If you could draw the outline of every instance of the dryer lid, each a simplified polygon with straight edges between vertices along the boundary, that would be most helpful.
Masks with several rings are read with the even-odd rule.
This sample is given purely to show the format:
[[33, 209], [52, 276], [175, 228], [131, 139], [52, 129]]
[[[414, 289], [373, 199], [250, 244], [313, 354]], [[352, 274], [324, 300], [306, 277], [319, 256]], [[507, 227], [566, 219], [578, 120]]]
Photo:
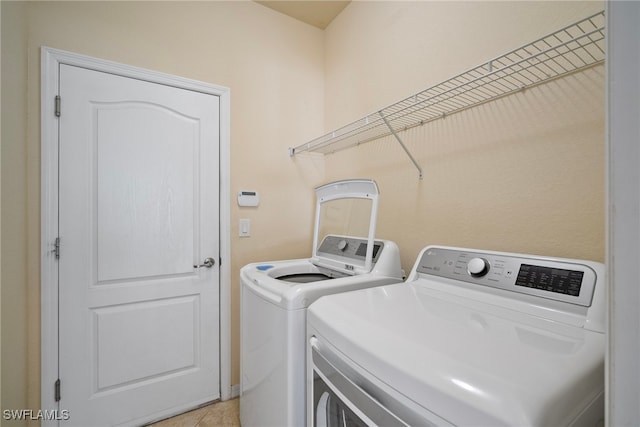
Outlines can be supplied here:
[[419, 284], [419, 280], [412, 283], [401, 283], [323, 297], [309, 307], [308, 324], [312, 335], [338, 349], [354, 363], [403, 395], [454, 425], [568, 425], [603, 392], [605, 335], [506, 309], [497, 304], [485, 303], [446, 294]]

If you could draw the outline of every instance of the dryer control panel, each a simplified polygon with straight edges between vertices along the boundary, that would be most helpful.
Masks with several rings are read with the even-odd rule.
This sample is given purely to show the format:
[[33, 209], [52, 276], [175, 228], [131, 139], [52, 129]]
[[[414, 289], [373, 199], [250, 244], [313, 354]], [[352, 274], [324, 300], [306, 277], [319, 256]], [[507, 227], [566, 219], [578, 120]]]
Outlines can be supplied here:
[[450, 248], [429, 247], [425, 250], [415, 270], [420, 274], [442, 277], [475, 284], [566, 302], [587, 307], [591, 305], [597, 278], [594, 270], [587, 265], [576, 261], [515, 254], [454, 249]]

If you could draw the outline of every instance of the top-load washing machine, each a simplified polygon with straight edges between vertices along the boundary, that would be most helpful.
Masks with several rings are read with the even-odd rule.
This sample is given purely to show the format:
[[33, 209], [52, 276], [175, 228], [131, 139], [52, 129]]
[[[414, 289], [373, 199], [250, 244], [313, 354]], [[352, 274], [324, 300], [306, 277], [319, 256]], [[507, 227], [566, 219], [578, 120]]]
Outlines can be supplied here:
[[555, 426], [602, 426], [604, 418], [605, 290], [604, 265], [593, 262], [456, 248], [431, 246], [422, 250], [406, 282], [319, 298], [308, 310], [308, 426]]
[[316, 218], [312, 254], [311, 258], [254, 263], [241, 268], [241, 374], [240, 415], [242, 427], [259, 426], [303, 426], [306, 420], [305, 409], [306, 315], [308, 306], [321, 296], [351, 290], [397, 282], [403, 277], [398, 246], [393, 242], [374, 238], [377, 212], [378, 188], [373, 180], [350, 180], [331, 183], [317, 188]]

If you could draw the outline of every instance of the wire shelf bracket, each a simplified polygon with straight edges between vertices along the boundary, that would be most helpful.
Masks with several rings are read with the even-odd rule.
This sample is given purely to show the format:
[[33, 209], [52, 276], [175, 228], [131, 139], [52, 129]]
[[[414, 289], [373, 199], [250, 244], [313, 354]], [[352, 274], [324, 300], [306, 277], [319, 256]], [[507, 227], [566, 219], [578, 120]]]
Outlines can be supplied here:
[[431, 87], [308, 142], [289, 149], [290, 157], [303, 152], [332, 153], [391, 135], [402, 147], [422, 177], [422, 170], [400, 137], [399, 133], [447, 116], [524, 90], [604, 63], [605, 59], [605, 15], [603, 10], [595, 14], [514, 50], [493, 59]]
[[405, 145], [400, 137], [397, 133], [384, 115], [382, 111], [378, 112], [385, 123], [391, 133], [403, 149], [419, 172], [419, 178], [423, 180], [423, 173], [422, 169], [417, 162]]

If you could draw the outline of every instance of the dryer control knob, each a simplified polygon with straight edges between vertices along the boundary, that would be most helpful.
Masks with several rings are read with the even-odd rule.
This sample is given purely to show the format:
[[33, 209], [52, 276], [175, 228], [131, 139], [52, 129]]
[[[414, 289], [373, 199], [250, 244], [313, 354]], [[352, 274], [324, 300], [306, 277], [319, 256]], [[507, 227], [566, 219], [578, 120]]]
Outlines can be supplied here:
[[342, 241], [338, 242], [338, 249], [341, 251], [345, 251], [348, 245], [348, 242], [345, 240], [340, 240]]
[[477, 257], [470, 260], [467, 265], [467, 270], [469, 274], [473, 277], [481, 277], [488, 273], [490, 267], [489, 263], [486, 259]]

